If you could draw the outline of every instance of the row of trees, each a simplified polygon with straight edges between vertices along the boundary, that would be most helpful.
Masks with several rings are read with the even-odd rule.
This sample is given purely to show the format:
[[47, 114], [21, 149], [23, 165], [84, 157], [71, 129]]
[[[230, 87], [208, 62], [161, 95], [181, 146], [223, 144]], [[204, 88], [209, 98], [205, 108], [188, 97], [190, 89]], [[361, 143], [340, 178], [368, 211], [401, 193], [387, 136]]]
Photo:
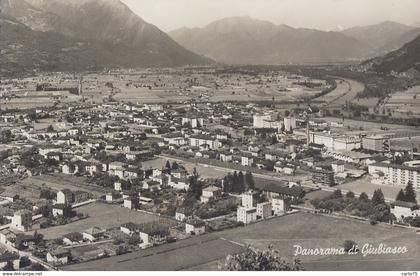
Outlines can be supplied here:
[[416, 196], [416, 194], [414, 190], [413, 185], [411, 181], [410, 180], [407, 184], [407, 185], [404, 190], [402, 188], [397, 195], [396, 200], [397, 201], [401, 201], [408, 202], [417, 203]]
[[248, 171], [244, 175], [242, 171], [238, 172], [236, 171], [235, 170], [233, 174], [230, 173], [224, 177], [223, 182], [223, 191], [226, 193], [233, 193], [240, 194], [248, 190], [256, 188], [255, 187], [255, 182], [252, 173]]
[[380, 188], [374, 191], [374, 193], [371, 200], [366, 193], [362, 193], [357, 199], [353, 192], [348, 192], [344, 197], [341, 190], [336, 190], [333, 194], [323, 199], [312, 199], [311, 204], [317, 209], [326, 210], [330, 212], [345, 212], [351, 215], [368, 218], [372, 224], [376, 223], [377, 221], [388, 222], [391, 218], [389, 206], [385, 202], [384, 196]]
[[168, 159], [165, 165], [165, 168], [171, 170], [176, 170], [180, 168], [180, 167], [176, 161], [173, 162], [171, 166], [171, 164], [169, 160]]

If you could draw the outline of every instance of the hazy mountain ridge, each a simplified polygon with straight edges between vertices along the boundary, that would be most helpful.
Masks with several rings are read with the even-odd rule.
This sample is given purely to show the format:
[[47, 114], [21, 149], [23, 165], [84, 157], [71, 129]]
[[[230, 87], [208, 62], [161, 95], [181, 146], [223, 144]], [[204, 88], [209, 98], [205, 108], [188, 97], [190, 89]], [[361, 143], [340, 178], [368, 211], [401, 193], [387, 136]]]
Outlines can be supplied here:
[[[38, 44], [30, 43], [25, 38], [22, 49], [35, 53], [43, 52], [43, 63], [48, 64], [49, 58], [54, 66], [58, 53], [68, 62], [61, 64], [60, 69], [84, 68], [90, 65], [84, 60], [74, 60], [66, 57], [66, 53], [55, 51], [46, 44], [56, 44], [58, 39], [63, 40], [58, 44], [62, 48], [74, 47], [74, 45], [85, 45], [81, 47], [76, 47], [72, 53], [83, 56], [89, 61], [94, 61], [92, 65], [109, 66], [143, 67], [154, 66], [175, 66], [191, 64], [202, 64], [211, 62], [210, 60], [199, 56], [185, 49], [156, 27], [146, 22], [136, 15], [124, 4], [118, 0], [81, 0], [73, 1], [55, 0], [0, 0], [0, 6], [3, 16], [10, 16], [27, 27], [24, 32], [26, 37], [33, 35], [34, 39], [43, 36], [44, 41]], [[19, 56], [12, 57], [13, 53], [7, 43], [15, 43], [19, 37], [7, 34], [13, 29], [7, 27], [2, 30], [2, 38], [4, 37], [1, 50], [8, 50], [10, 60], [18, 60], [28, 65], [29, 69], [37, 69], [35, 65], [31, 68], [30, 62]], [[88, 51], [90, 57], [85, 56]]]
[[370, 46], [355, 39], [346, 36], [338, 32], [328, 32], [309, 29], [295, 28], [285, 25], [275, 25], [270, 22], [258, 20], [247, 17], [234, 17], [223, 19], [213, 22], [202, 28], [183, 28], [169, 32], [170, 36], [181, 45], [188, 49], [221, 62], [240, 64], [244, 63], [259, 64], [266, 63], [270, 64], [283, 63], [313, 63], [322, 62], [345, 61], [366, 57], [372, 50]]
[[386, 21], [378, 24], [371, 25], [367, 26], [360, 26], [347, 29], [342, 31], [342, 33], [348, 36], [356, 39], [367, 44], [372, 47], [377, 55], [380, 55], [401, 48], [405, 43], [409, 42], [417, 37], [420, 33], [420, 28], [406, 25], [390, 21]]
[[372, 59], [365, 62], [362, 64], [372, 70], [383, 73], [398, 72], [406, 72], [415, 70], [417, 75], [420, 73], [420, 35], [410, 42], [406, 43], [403, 47], [395, 51], [389, 53], [383, 56]]
[[321, 63], [334, 62], [359, 61], [381, 55], [397, 49], [413, 39], [420, 33], [420, 28], [388, 21], [373, 25], [352, 28], [338, 32], [334, 31], [327, 32], [313, 29], [295, 28], [285, 25], [276, 25], [271, 22], [253, 19], [249, 17], [231, 17], [215, 21], [202, 28], [183, 28], [169, 32], [170, 36], [181, 45], [190, 50], [209, 57], [221, 62], [240, 64], [248, 63], [255, 64], [300, 63]]

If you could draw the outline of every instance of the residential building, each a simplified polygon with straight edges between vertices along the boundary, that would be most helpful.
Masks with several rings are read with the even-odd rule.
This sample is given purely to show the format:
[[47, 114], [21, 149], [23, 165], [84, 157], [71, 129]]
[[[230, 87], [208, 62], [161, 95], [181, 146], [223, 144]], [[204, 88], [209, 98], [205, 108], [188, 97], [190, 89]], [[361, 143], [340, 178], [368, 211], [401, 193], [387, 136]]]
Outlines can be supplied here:
[[379, 135], [376, 135], [372, 136], [364, 137], [362, 140], [363, 149], [375, 151], [380, 152], [388, 152], [390, 149], [390, 139], [387, 137]]
[[253, 127], [256, 128], [264, 128], [265, 124], [265, 121], [267, 121], [271, 120], [271, 116], [269, 115], [254, 115], [253, 118]]
[[99, 239], [103, 237], [106, 230], [102, 229], [98, 227], [93, 227], [86, 230], [82, 233], [83, 235], [83, 239], [87, 240], [91, 242], [97, 241]]
[[241, 165], [244, 166], [252, 166], [252, 165], [254, 162], [254, 157], [250, 155], [246, 155], [241, 157]]
[[71, 256], [70, 250], [68, 249], [60, 248], [55, 250], [54, 250], [47, 253], [47, 262], [56, 265], [64, 265], [68, 263], [69, 263]]
[[384, 163], [381, 162], [368, 165], [368, 173], [375, 178], [371, 181], [376, 184], [393, 186], [403, 188], [410, 182], [413, 184], [413, 188], [417, 191], [420, 191], [420, 167], [414, 167], [405, 165], [401, 165]]
[[248, 208], [252, 208], [256, 206], [257, 194], [257, 192], [253, 191], [247, 191], [241, 195], [242, 202], [242, 206]]
[[218, 197], [222, 194], [222, 190], [218, 187], [214, 186], [210, 186], [205, 188], [202, 190], [201, 202], [204, 203], [208, 202], [210, 200]]
[[57, 204], [62, 204], [69, 205], [73, 203], [74, 201], [73, 192], [70, 190], [68, 189], [64, 189], [57, 192]]
[[282, 198], [278, 197], [273, 197], [271, 203], [272, 201], [272, 207], [273, 215], [280, 216], [286, 214], [288, 209], [288, 201]]
[[285, 131], [288, 131], [289, 132], [295, 129], [296, 129], [296, 118], [294, 117], [285, 117], [284, 120], [284, 127]]
[[12, 216], [11, 228], [24, 232], [31, 230], [32, 226], [32, 212], [28, 210], [20, 210], [16, 212], [15, 212], [13, 218]]
[[205, 222], [200, 220], [194, 219], [192, 220], [188, 220], [185, 224], [185, 230], [187, 234], [189, 234], [200, 235], [205, 233]]
[[334, 174], [334, 172], [329, 170], [321, 169], [315, 169], [313, 170], [312, 171], [312, 180], [314, 184], [319, 184], [323, 185], [330, 186], [330, 187], [335, 185]]
[[217, 139], [210, 136], [199, 134], [195, 135], [193, 135], [189, 137], [190, 142], [190, 146], [195, 147], [200, 147], [202, 146], [206, 148], [211, 150], [215, 150], [221, 147], [222, 146], [221, 142]]
[[408, 202], [396, 201], [391, 204], [391, 209], [390, 207], [391, 214], [393, 214], [397, 220], [398, 221], [403, 221], [404, 218], [409, 217], [413, 217], [420, 216], [420, 205], [419, 207], [416, 203]]
[[257, 220], [257, 208], [253, 207], [249, 208], [250, 207], [244, 207], [240, 206], [242, 207], [238, 207], [237, 212], [237, 221], [239, 222], [243, 222], [244, 224], [248, 224], [253, 222]]
[[176, 210], [175, 219], [178, 221], [184, 221], [189, 220], [193, 218], [193, 214], [192, 211], [188, 210], [187, 210], [184, 208], [180, 208]]
[[268, 218], [268, 217], [272, 216], [272, 203], [270, 202], [263, 202], [257, 204], [257, 217], [264, 219]]
[[66, 234], [64, 235], [62, 240], [64, 245], [70, 246], [80, 244], [82, 241], [83, 243], [83, 234], [78, 232], [71, 232], [73, 233]]
[[357, 149], [361, 148], [362, 140], [358, 137], [352, 137], [332, 134], [328, 133], [318, 132], [309, 132], [309, 143], [319, 144], [320, 145], [324, 145], [328, 150], [335, 151], [352, 151], [353, 149]]
[[282, 199], [300, 199], [304, 197], [305, 193], [304, 189], [301, 187], [296, 185], [292, 187], [286, 186], [281, 186], [277, 184], [266, 184], [262, 189], [264, 195], [270, 202], [273, 198], [278, 197]]

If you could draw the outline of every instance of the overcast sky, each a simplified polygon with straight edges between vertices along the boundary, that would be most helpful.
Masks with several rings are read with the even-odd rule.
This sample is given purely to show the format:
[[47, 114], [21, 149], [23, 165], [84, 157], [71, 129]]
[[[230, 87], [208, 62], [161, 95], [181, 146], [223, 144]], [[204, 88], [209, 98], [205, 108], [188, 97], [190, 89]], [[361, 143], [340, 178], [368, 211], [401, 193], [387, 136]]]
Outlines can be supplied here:
[[373, 24], [387, 20], [408, 24], [420, 24], [420, 0], [121, 0], [146, 21], [155, 25], [165, 31], [169, 31], [182, 27], [201, 27], [215, 20], [232, 16], [249, 16], [256, 19], [268, 20], [276, 24], [287, 24], [294, 27], [306, 27], [327, 30], [335, 30], [360, 25]]

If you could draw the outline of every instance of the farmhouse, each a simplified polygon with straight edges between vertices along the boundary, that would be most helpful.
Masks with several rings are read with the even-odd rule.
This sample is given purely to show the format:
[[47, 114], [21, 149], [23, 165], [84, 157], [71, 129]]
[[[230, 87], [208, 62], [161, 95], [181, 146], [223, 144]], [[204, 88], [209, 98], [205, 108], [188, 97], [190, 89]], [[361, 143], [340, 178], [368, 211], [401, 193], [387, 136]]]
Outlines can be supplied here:
[[47, 262], [56, 265], [63, 265], [67, 264], [70, 260], [71, 256], [70, 250], [62, 248], [60, 248], [55, 250], [54, 250], [47, 253]]
[[98, 239], [102, 238], [105, 232], [106, 232], [105, 230], [98, 227], [93, 227], [88, 229], [83, 232], [83, 239], [87, 240], [91, 242], [97, 241]]
[[185, 225], [185, 230], [187, 234], [189, 234], [200, 235], [205, 233], [205, 222], [200, 220], [194, 219], [196, 220], [188, 220]]

